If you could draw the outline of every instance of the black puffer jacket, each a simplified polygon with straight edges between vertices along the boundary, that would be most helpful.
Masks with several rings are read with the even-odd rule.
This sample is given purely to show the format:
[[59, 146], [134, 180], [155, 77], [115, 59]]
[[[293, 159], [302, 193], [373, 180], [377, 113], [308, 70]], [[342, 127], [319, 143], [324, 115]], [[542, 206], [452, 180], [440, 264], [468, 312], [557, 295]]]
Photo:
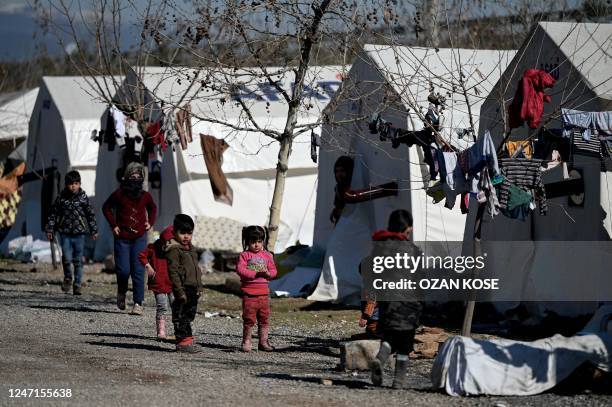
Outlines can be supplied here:
[[69, 235], [88, 234], [93, 234], [97, 233], [97, 226], [94, 212], [87, 195], [82, 189], [73, 194], [65, 188], [56, 199], [51, 208], [45, 229], [49, 233], [57, 232]]
[[[422, 304], [417, 301], [378, 301], [379, 317], [377, 330], [382, 332], [389, 331], [406, 331], [415, 330], [418, 326], [420, 317], [422, 310]], [[398, 238], [399, 235], [392, 232], [380, 231], [373, 235], [374, 241], [386, 241], [390, 243], [385, 246], [386, 255], [394, 256], [398, 252], [406, 252], [413, 256], [419, 256], [421, 251], [413, 242]]]

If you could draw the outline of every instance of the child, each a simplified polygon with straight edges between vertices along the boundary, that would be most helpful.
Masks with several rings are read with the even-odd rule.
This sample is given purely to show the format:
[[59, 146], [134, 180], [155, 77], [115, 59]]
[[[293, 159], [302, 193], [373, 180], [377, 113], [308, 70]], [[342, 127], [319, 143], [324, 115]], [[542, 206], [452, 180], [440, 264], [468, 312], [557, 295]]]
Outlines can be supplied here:
[[242, 351], [251, 352], [251, 338], [253, 326], [258, 322], [259, 340], [258, 349], [267, 352], [275, 350], [268, 341], [269, 329], [269, 320], [270, 310], [268, 281], [276, 277], [277, 273], [272, 254], [265, 249], [264, 244], [266, 240], [266, 230], [260, 226], [249, 226], [243, 229], [243, 246], [245, 250], [240, 254], [236, 269], [241, 281], [243, 317], [243, 328]]
[[94, 241], [97, 237], [97, 227], [94, 213], [87, 195], [81, 188], [81, 178], [79, 172], [73, 170], [65, 174], [65, 187], [52, 205], [45, 229], [49, 240], [53, 240], [55, 232], [59, 232], [62, 254], [62, 261], [64, 272], [64, 278], [61, 291], [68, 292], [73, 280], [72, 265], [74, 265], [74, 274], [73, 295], [82, 295], [81, 284], [83, 272], [82, 260], [86, 233], [90, 233]]
[[176, 340], [176, 350], [181, 352], [194, 353], [200, 352], [195, 346], [191, 326], [197, 311], [197, 303], [202, 291], [201, 272], [199, 267], [197, 254], [191, 243], [194, 226], [194, 222], [188, 215], [177, 214], [173, 222], [173, 237], [166, 243], [164, 251], [168, 264], [168, 274], [171, 281], [174, 298], [172, 305], [172, 318]]
[[166, 339], [166, 332], [165, 317], [169, 307], [172, 302], [172, 284], [168, 275], [168, 266], [163, 251], [165, 243], [173, 238], [173, 226], [169, 226], [161, 233], [160, 238], [153, 243], [148, 245], [146, 249], [139, 254], [139, 259], [142, 265], [144, 266], [148, 276], [148, 289], [154, 292], [156, 303], [156, 330], [158, 339]]
[[117, 297], [117, 307], [121, 310], [126, 310], [126, 296], [130, 275], [133, 283], [133, 315], [142, 315], [143, 311], [142, 305], [144, 300], [144, 268], [138, 260], [138, 255], [145, 249], [147, 242], [146, 233], [156, 221], [157, 208], [150, 193], [143, 191], [144, 175], [144, 168], [140, 163], [133, 162], [127, 165], [121, 185], [117, 190], [113, 192], [103, 205], [103, 212], [113, 232], [114, 238], [114, 252], [118, 286]]
[[[402, 389], [406, 384], [406, 373], [408, 365], [408, 355], [413, 349], [414, 336], [422, 308], [420, 303], [415, 301], [379, 301], [378, 305], [379, 313], [378, 330], [382, 340], [380, 349], [375, 359], [370, 362], [372, 382], [379, 387], [382, 383], [384, 366], [391, 353], [396, 353], [395, 377], [392, 386], [396, 389]], [[391, 213], [388, 223], [388, 230], [379, 231], [373, 234], [373, 240], [393, 242], [384, 249], [392, 255], [398, 252], [407, 253], [411, 256], [417, 256], [421, 253], [419, 248], [409, 241], [409, 236], [412, 230], [413, 220], [412, 215], [407, 210], [397, 210]]]

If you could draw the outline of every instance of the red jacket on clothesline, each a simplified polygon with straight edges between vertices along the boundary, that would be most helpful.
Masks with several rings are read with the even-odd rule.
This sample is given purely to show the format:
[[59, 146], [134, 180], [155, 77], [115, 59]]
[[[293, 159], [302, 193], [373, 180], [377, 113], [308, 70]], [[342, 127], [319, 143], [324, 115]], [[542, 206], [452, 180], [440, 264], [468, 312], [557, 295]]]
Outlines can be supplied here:
[[529, 69], [525, 71], [513, 100], [508, 109], [510, 129], [520, 127], [525, 121], [529, 127], [533, 129], [538, 127], [544, 108], [544, 102], [551, 102], [550, 96], [544, 94], [544, 90], [553, 86], [556, 81], [552, 76], [545, 71], [534, 69]]

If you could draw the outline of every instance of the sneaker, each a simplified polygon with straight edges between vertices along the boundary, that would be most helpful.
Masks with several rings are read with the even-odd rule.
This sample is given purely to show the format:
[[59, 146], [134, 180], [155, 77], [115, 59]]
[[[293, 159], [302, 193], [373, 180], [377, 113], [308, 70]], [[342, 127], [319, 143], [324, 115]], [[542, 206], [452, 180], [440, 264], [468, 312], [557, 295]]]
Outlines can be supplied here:
[[61, 288], [63, 292], [69, 292], [72, 285], [72, 279], [70, 278], [64, 278]]
[[200, 347], [193, 344], [189, 344], [187, 345], [176, 345], [176, 350], [177, 352], [194, 354], [202, 352], [201, 351]]
[[119, 294], [118, 292], [117, 297], [117, 305], [118, 309], [123, 310], [127, 309], [126, 308], [126, 295], [124, 294]]
[[73, 288], [73, 295], [78, 296], [82, 295], [81, 286], [74, 285]]
[[143, 315], [143, 307], [139, 304], [135, 303], [133, 307], [131, 313], [133, 315]]

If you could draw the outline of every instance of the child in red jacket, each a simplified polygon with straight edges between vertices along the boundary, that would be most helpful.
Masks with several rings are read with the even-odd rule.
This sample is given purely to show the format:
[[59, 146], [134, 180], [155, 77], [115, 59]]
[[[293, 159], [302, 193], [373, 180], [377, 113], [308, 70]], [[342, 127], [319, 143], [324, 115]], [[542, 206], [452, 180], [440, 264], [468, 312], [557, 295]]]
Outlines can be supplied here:
[[157, 339], [166, 339], [165, 316], [173, 300], [172, 289], [172, 284], [169, 278], [167, 261], [163, 255], [163, 248], [165, 243], [173, 238], [173, 226], [168, 226], [161, 234], [159, 239], [153, 243], [148, 245], [139, 255], [139, 260], [146, 270], [148, 277], [148, 288], [155, 294], [156, 306], [156, 317]]
[[241, 281], [243, 316], [243, 330], [242, 351], [251, 352], [251, 336], [254, 325], [258, 323], [259, 341], [258, 349], [267, 352], [275, 350], [268, 341], [270, 307], [268, 281], [276, 277], [277, 273], [272, 254], [266, 250], [264, 244], [267, 235], [265, 229], [260, 226], [247, 226], [242, 232], [244, 251], [240, 254], [236, 269]]

